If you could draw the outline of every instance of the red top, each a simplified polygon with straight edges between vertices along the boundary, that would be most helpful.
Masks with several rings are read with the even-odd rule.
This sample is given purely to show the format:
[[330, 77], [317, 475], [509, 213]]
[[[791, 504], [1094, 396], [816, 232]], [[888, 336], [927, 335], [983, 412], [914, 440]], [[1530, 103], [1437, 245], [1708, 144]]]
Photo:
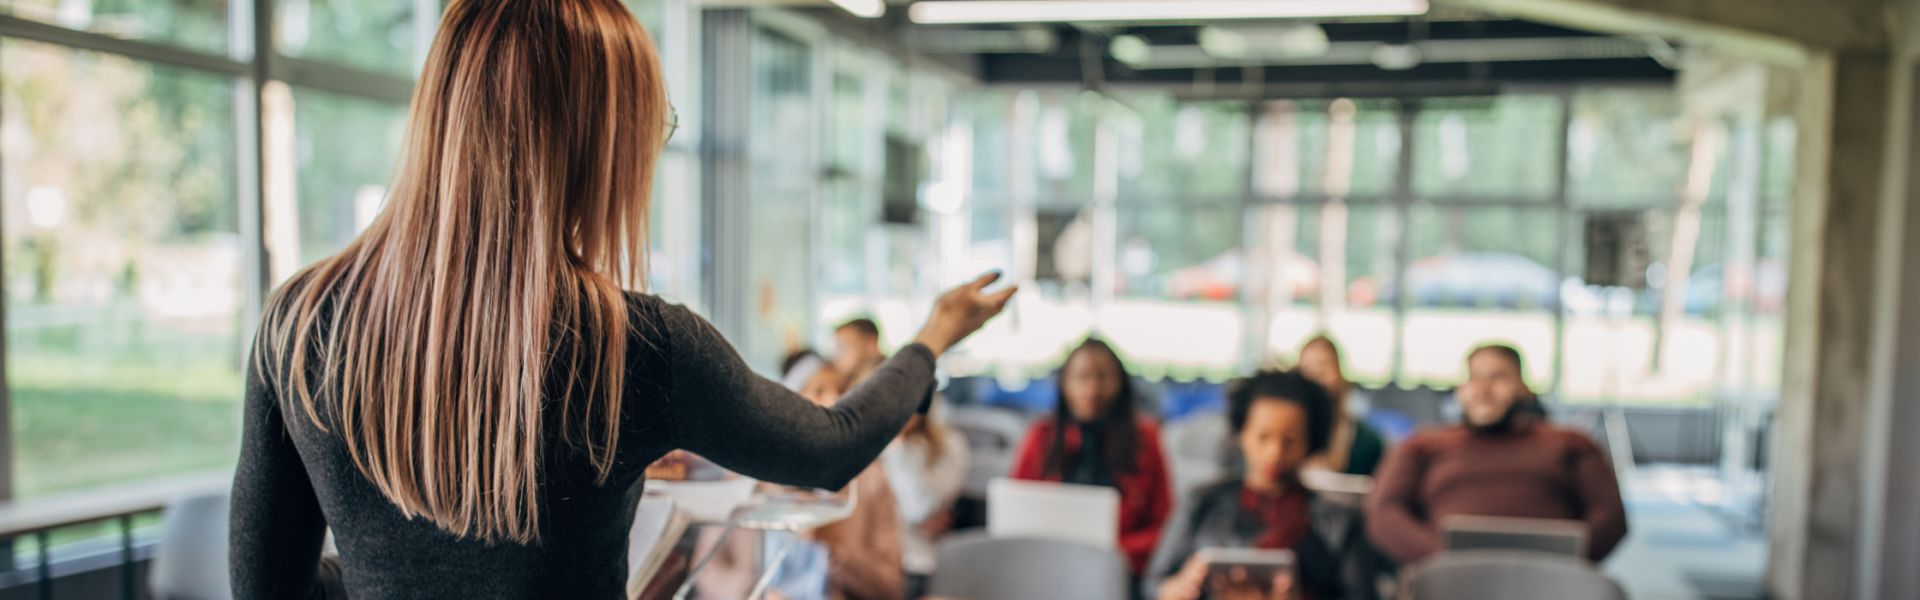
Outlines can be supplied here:
[[1374, 546], [1403, 565], [1415, 563], [1439, 551], [1438, 523], [1447, 516], [1460, 515], [1576, 520], [1585, 522], [1589, 530], [1589, 559], [1602, 561], [1627, 534], [1627, 519], [1614, 471], [1598, 447], [1583, 433], [1545, 424], [1533, 424], [1516, 433], [1493, 435], [1475, 434], [1460, 426], [1421, 430], [1393, 449], [1377, 472], [1376, 486], [1369, 499], [1367, 529]]
[[[1119, 543], [1135, 575], [1142, 572], [1156, 546], [1162, 529], [1171, 511], [1172, 500], [1170, 482], [1157, 425], [1144, 419], [1137, 421], [1136, 467], [1132, 474], [1116, 475], [1117, 487], [1121, 497]], [[1020, 447], [1011, 476], [1015, 479], [1041, 481], [1061, 481], [1061, 474], [1044, 475], [1046, 454], [1052, 442], [1056, 425], [1052, 418], [1040, 421], [1031, 427]], [[1065, 444], [1068, 452], [1077, 452], [1080, 442], [1078, 428], [1067, 428]]]
[[1257, 515], [1264, 529], [1254, 546], [1264, 549], [1291, 549], [1311, 531], [1309, 496], [1304, 493], [1263, 494], [1244, 487], [1240, 498], [1242, 507], [1248, 514]]

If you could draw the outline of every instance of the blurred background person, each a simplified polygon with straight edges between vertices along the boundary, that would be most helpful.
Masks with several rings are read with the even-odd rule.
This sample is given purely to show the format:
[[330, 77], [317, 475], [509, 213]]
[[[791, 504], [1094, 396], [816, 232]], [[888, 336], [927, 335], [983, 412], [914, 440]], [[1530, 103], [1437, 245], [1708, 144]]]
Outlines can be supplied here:
[[906, 575], [907, 598], [919, 598], [937, 566], [937, 543], [952, 527], [952, 509], [964, 487], [969, 465], [969, 449], [964, 435], [945, 426], [940, 420], [943, 408], [937, 401], [934, 409], [909, 421], [907, 428], [883, 454], [881, 461], [898, 503], [903, 565]]
[[836, 349], [833, 361], [835, 365], [855, 385], [863, 381], [867, 375], [887, 358], [880, 348], [880, 331], [876, 322], [868, 318], [858, 318], [842, 324], [834, 330]]
[[1463, 424], [1421, 431], [1397, 446], [1383, 463], [1368, 508], [1368, 532], [1375, 545], [1402, 565], [1416, 563], [1439, 552], [1439, 524], [1448, 516], [1463, 515], [1584, 521], [1588, 529], [1588, 559], [1602, 562], [1625, 536], [1629, 527], [1615, 472], [1600, 448], [1583, 433], [1551, 425], [1541, 420], [1538, 400], [1522, 378], [1522, 357], [1514, 347], [1492, 344], [1476, 349], [1468, 355], [1469, 380], [1458, 392], [1463, 415]]
[[1366, 411], [1364, 395], [1345, 377], [1340, 349], [1328, 336], [1315, 336], [1305, 343], [1300, 350], [1299, 372], [1322, 387], [1331, 403], [1333, 422], [1331, 438], [1325, 449], [1314, 458], [1312, 466], [1346, 474], [1371, 476], [1385, 455], [1387, 444], [1381, 434], [1356, 416]]
[[[1335, 410], [1325, 389], [1297, 372], [1264, 371], [1232, 385], [1227, 418], [1245, 467], [1236, 477], [1198, 489], [1169, 525], [1153, 558], [1144, 588], [1158, 600], [1195, 600], [1210, 597], [1206, 579], [1209, 565], [1196, 554], [1206, 548], [1288, 549], [1295, 553], [1297, 569], [1291, 591], [1304, 598], [1376, 598], [1373, 580], [1383, 562], [1367, 543], [1363, 518], [1359, 510], [1324, 501], [1300, 483], [1299, 475], [1311, 457], [1325, 450], [1332, 439]], [[1287, 590], [1276, 589], [1271, 597], [1282, 598]]]
[[[709, 535], [704, 542], [725, 544], [701, 574], [696, 597], [714, 600], [735, 600], [747, 597], [761, 572], [756, 566], [762, 543], [768, 553], [789, 544], [796, 544], [776, 566], [777, 570], [767, 597], [782, 600], [894, 600], [904, 596], [901, 526], [892, 489], [884, 470], [875, 462], [859, 474], [851, 484], [853, 512], [844, 520], [805, 533], [734, 531], [725, 541]], [[849, 380], [837, 367], [810, 349], [792, 353], [782, 363], [782, 383], [821, 407], [833, 407], [847, 390]]]
[[1117, 488], [1121, 497], [1119, 542], [1135, 575], [1142, 573], [1171, 511], [1172, 498], [1169, 475], [1157, 425], [1137, 412], [1132, 381], [1119, 357], [1105, 342], [1089, 338], [1071, 352], [1059, 375], [1059, 391], [1053, 415], [1034, 424], [1027, 433], [1016, 456], [1013, 478]]

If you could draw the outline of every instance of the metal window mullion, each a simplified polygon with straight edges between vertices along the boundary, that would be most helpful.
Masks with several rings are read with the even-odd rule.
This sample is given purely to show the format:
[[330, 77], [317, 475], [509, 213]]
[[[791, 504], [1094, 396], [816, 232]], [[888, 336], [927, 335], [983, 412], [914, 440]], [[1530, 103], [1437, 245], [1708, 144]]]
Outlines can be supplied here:
[[70, 48], [116, 55], [148, 62], [243, 77], [251, 71], [249, 63], [219, 54], [190, 50], [159, 43], [125, 39], [89, 32], [70, 29], [14, 16], [0, 15], [0, 37], [35, 41]]
[[[265, 79], [282, 81], [296, 86], [393, 103], [404, 104], [410, 102], [414, 81], [407, 76], [362, 69], [326, 62], [283, 56], [269, 52], [262, 52], [261, 56], [265, 71], [261, 74]], [[255, 18], [260, 27], [271, 27], [270, 18]], [[270, 41], [264, 34], [257, 38], [261, 44]], [[259, 0], [262, 6], [270, 4], [270, 0]]]
[[271, 262], [264, 234], [266, 214], [267, 181], [265, 175], [264, 122], [262, 98], [272, 57], [273, 0], [234, 3], [232, 14], [236, 30], [245, 28], [247, 43], [245, 52], [253, 57], [248, 75], [235, 89], [236, 150], [235, 187], [241, 241], [246, 251], [242, 259], [243, 312], [241, 316], [242, 364], [251, 344], [272, 280], [269, 268]]
[[[12, 435], [11, 414], [11, 388], [4, 368], [0, 367], [0, 503], [13, 500], [13, 476], [14, 472], [13, 445], [18, 436]], [[7, 277], [0, 277], [0, 366], [6, 364], [9, 333], [7, 314]], [[15, 569], [15, 537], [0, 538], [0, 572], [9, 572]], [[0, 151], [0, 191], [5, 189], [5, 153]], [[6, 264], [5, 244], [0, 244], [0, 264]], [[5, 121], [5, 102], [0, 102], [0, 123]], [[4, 225], [4, 211], [0, 211], [0, 225]], [[0, 54], [5, 52], [5, 44], [0, 42]], [[4, 64], [4, 57], [0, 55], [0, 64]], [[4, 89], [0, 89], [0, 97], [4, 97]]]
[[1416, 100], [1406, 100], [1398, 108], [1398, 127], [1401, 139], [1394, 185], [1394, 209], [1397, 214], [1397, 234], [1395, 238], [1395, 273], [1394, 286], [1397, 291], [1393, 306], [1392, 351], [1390, 357], [1389, 381], [1405, 384], [1402, 379], [1406, 346], [1407, 309], [1412, 295], [1407, 284], [1407, 278], [1412, 260], [1412, 204], [1414, 200], [1412, 185], [1415, 154], [1415, 124], [1422, 107]]
[[[1555, 211], [1563, 234], [1567, 234], [1573, 220], [1568, 182], [1570, 129], [1572, 124], [1573, 98], [1572, 88], [1564, 88], [1558, 93], [1561, 111], [1555, 149], [1557, 158], [1554, 185]], [[1556, 279], [1553, 289], [1554, 321], [1551, 371], [1552, 383], [1548, 387], [1548, 395], [1556, 397], [1563, 388], [1566, 320], [1566, 309], [1561, 285], [1568, 279], [1568, 244], [1574, 243], [1574, 235], [1565, 235], [1556, 247], [1555, 266]]]

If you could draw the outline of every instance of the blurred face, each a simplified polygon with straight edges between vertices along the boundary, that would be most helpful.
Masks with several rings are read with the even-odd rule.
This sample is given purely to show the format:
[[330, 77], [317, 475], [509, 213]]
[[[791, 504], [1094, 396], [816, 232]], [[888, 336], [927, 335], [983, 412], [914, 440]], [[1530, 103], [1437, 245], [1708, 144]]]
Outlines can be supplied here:
[[834, 365], [844, 373], [856, 373], [881, 359], [878, 339], [853, 328], [844, 328], [835, 332], [836, 354], [834, 360]]
[[1337, 399], [1345, 396], [1348, 383], [1342, 372], [1339, 359], [1333, 348], [1326, 344], [1316, 343], [1307, 346], [1302, 349], [1299, 362], [1299, 368], [1302, 375], [1320, 385]]
[[1308, 418], [1305, 410], [1298, 403], [1263, 397], [1254, 399], [1238, 441], [1246, 462], [1247, 471], [1245, 475], [1248, 485], [1257, 489], [1272, 488], [1276, 483], [1295, 475], [1308, 458], [1310, 446]]
[[836, 367], [829, 365], [823, 367], [809, 379], [801, 388], [800, 394], [817, 405], [824, 407], [832, 407], [847, 390], [847, 380], [844, 374]]
[[1477, 352], [1468, 358], [1469, 378], [1459, 391], [1459, 400], [1468, 426], [1483, 427], [1497, 425], [1509, 415], [1515, 404], [1532, 396], [1513, 361], [1497, 352]]
[[1121, 391], [1122, 375], [1116, 361], [1098, 350], [1083, 350], [1074, 353], [1069, 359], [1063, 372], [1061, 384], [1069, 412], [1075, 420], [1084, 422], [1096, 420], [1104, 416], [1114, 403]]

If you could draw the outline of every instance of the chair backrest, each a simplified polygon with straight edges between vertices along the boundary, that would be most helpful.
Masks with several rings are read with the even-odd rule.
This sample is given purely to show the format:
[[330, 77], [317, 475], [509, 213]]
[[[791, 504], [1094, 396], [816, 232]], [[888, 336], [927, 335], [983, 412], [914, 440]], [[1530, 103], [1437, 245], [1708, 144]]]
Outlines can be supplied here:
[[183, 497], [169, 504], [163, 513], [162, 534], [154, 555], [149, 582], [155, 600], [227, 600], [232, 598], [229, 571], [228, 535], [229, 529], [229, 496], [224, 491]]
[[1128, 597], [1128, 568], [1118, 552], [1068, 542], [1023, 538], [993, 538], [974, 534], [953, 536], [942, 547], [937, 570], [929, 584], [929, 596], [977, 600], [1110, 600]]
[[1556, 555], [1532, 552], [1483, 550], [1444, 553], [1429, 561], [1416, 566], [1403, 579], [1400, 600], [1516, 600], [1546, 598], [1566, 600], [1625, 600], [1627, 596], [1619, 585], [1585, 561]]
[[1196, 460], [1224, 464], [1229, 450], [1230, 428], [1226, 417], [1218, 412], [1190, 416], [1184, 420], [1167, 424], [1161, 429], [1168, 453], [1178, 460]]
[[1012, 452], [1025, 434], [1029, 419], [1014, 411], [999, 408], [970, 406], [955, 406], [946, 416], [947, 426], [965, 436], [971, 449], [978, 451], [984, 450], [989, 451], [996, 450]]

